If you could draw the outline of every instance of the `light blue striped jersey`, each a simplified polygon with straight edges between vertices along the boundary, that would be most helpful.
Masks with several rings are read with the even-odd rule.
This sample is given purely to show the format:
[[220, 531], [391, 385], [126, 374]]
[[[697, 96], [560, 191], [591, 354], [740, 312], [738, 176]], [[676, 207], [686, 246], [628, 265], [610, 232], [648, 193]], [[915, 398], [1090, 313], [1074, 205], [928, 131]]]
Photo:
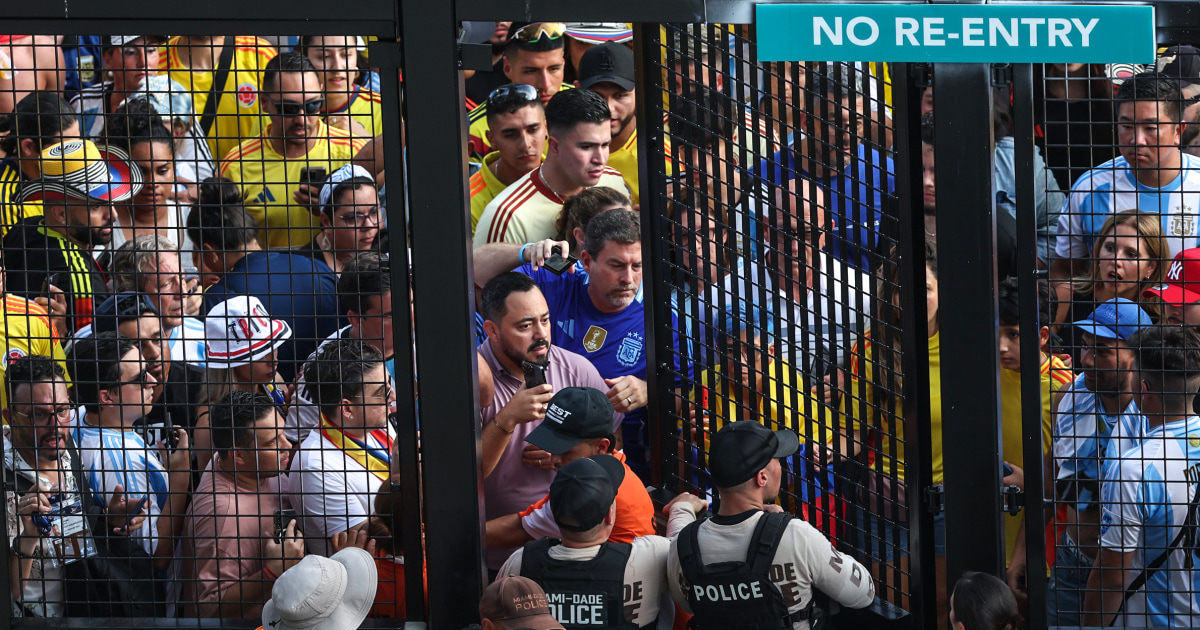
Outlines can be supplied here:
[[[1141, 444], [1122, 454], [1118, 461], [1110, 463], [1109, 477], [1102, 487], [1103, 514], [1101, 524], [1101, 546], [1117, 552], [1134, 554], [1127, 578], [1130, 582], [1166, 550], [1188, 518], [1188, 511], [1200, 477], [1200, 415], [1150, 429]], [[1200, 568], [1193, 568], [1192, 551], [1176, 548], [1140, 591], [1127, 600], [1122, 616], [1115, 625], [1137, 627], [1200, 627]]]
[[122, 485], [126, 496], [132, 499], [148, 496], [150, 500], [146, 504], [147, 521], [130, 535], [152, 555], [158, 540], [156, 519], [169, 498], [169, 485], [167, 472], [154, 449], [147, 446], [141, 435], [136, 432], [90, 426], [81, 422], [71, 428], [73, 437], [79, 449], [81, 462], [97, 505], [106, 507], [116, 485]]
[[[1117, 459], [1122, 453], [1139, 444], [1147, 430], [1146, 421], [1133, 401], [1115, 418], [1101, 408], [1099, 397], [1087, 388], [1084, 374], [1080, 374], [1065, 393], [1057, 409], [1053, 440], [1054, 459], [1058, 470], [1057, 479], [1064, 480], [1073, 478], [1083, 481], [1098, 481], [1104, 478], [1103, 462]], [[1099, 499], [1094, 490], [1095, 484], [1081, 483], [1078, 487], [1077, 510], [1087, 510]]]
[[1183, 153], [1181, 174], [1162, 188], [1150, 188], [1137, 181], [1124, 157], [1118, 157], [1092, 169], [1077, 180], [1059, 217], [1055, 250], [1058, 257], [1078, 259], [1091, 257], [1094, 240], [1099, 234], [1106, 220], [1113, 214], [1132, 209], [1161, 215], [1162, 229], [1169, 246], [1171, 259], [1182, 250], [1196, 247], [1200, 242], [1200, 158]]
[[[205, 367], [206, 355], [206, 342], [204, 325], [202, 321], [191, 317], [183, 317], [183, 324], [172, 329], [167, 340], [171, 360], [190, 363], [199, 367]], [[75, 332], [64, 348], [68, 353], [76, 340], [89, 337], [94, 334], [93, 324], [88, 324]]]

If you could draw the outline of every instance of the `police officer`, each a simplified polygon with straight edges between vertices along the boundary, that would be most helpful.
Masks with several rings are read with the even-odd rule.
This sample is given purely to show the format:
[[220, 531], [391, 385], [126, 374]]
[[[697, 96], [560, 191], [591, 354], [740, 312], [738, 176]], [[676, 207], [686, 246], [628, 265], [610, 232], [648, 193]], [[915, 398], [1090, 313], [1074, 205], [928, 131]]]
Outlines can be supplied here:
[[673, 599], [694, 616], [691, 627], [700, 630], [747, 628], [808, 630], [814, 586], [845, 607], [862, 608], [873, 602], [875, 591], [871, 576], [860, 563], [837, 552], [830, 541], [805, 521], [797, 520], [774, 504], [780, 489], [782, 466], [778, 458], [794, 455], [800, 447], [797, 433], [787, 430], [771, 431], [755, 421], [739, 421], [726, 425], [712, 437], [709, 463], [712, 481], [719, 491], [720, 503], [716, 516], [687, 526], [671, 544], [668, 562], [668, 580]]
[[[566, 629], [609, 628], [633, 629], [653, 627], [658, 619], [661, 603], [667, 590], [666, 563], [670, 540], [656, 535], [641, 536], [628, 543], [608, 542], [616, 517], [616, 493], [628, 471], [621, 462], [606, 453], [570, 462], [559, 470], [550, 488], [549, 505], [562, 534], [562, 541], [548, 538], [528, 543], [512, 555], [501, 569], [500, 576], [520, 575], [534, 580], [545, 590], [551, 611]], [[669, 515], [668, 534], [673, 535], [695, 520], [697, 512], [708, 507], [703, 500], [685, 492], [663, 509]]]

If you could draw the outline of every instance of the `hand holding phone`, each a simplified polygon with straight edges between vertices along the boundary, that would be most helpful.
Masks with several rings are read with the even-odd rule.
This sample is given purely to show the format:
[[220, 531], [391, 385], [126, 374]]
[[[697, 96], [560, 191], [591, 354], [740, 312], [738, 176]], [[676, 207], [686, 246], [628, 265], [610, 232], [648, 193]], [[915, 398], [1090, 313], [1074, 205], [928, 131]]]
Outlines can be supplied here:
[[274, 512], [274, 538], [276, 543], [283, 544], [283, 535], [289, 523], [296, 519], [296, 511], [292, 509], [279, 509]]
[[542, 266], [551, 272], [558, 276], [562, 275], [576, 263], [577, 259], [568, 253], [564, 258], [561, 246], [554, 246], [551, 250], [552, 256], [543, 262]]
[[529, 389], [546, 384], [546, 369], [549, 363], [543, 364], [535, 363], [528, 361], [522, 361], [522, 368], [525, 379], [525, 388]]

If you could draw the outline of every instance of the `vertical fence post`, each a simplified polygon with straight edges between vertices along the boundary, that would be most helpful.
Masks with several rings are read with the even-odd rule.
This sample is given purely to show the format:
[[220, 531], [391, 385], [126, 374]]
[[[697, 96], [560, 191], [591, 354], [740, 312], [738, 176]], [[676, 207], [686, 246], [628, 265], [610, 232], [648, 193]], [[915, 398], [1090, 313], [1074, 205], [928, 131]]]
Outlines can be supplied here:
[[937, 195], [937, 232], [943, 236], [938, 243], [940, 343], [944, 349], [941, 366], [942, 434], [945, 490], [947, 582], [949, 588], [968, 569], [998, 575], [1004, 570], [1004, 530], [1000, 509], [1000, 437], [996, 276], [991, 78], [988, 64], [935, 64], [934, 112]]
[[463, 79], [458, 67], [454, 2], [400, 2], [407, 95], [404, 104], [407, 120], [417, 122], [408, 128], [407, 147], [414, 158], [407, 161], [414, 275], [417, 360], [422, 396], [421, 449], [425, 488], [429, 623], [434, 628], [462, 628], [475, 620], [484, 581], [482, 543], [481, 469], [478, 460], [479, 444], [477, 375], [474, 327], [474, 285], [468, 213], [466, 146], [466, 114], [463, 97]]

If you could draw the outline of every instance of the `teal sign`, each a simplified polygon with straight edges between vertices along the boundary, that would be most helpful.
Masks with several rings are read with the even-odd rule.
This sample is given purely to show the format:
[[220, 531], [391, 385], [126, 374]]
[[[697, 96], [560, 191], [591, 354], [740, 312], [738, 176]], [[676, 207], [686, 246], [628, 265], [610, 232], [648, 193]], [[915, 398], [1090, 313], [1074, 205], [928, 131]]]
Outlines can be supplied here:
[[1154, 63], [1156, 46], [1154, 8], [1150, 6], [1040, 5], [1017, 5], [789, 4], [759, 4], [756, 9], [759, 60], [768, 61], [863, 61], [995, 63]]

